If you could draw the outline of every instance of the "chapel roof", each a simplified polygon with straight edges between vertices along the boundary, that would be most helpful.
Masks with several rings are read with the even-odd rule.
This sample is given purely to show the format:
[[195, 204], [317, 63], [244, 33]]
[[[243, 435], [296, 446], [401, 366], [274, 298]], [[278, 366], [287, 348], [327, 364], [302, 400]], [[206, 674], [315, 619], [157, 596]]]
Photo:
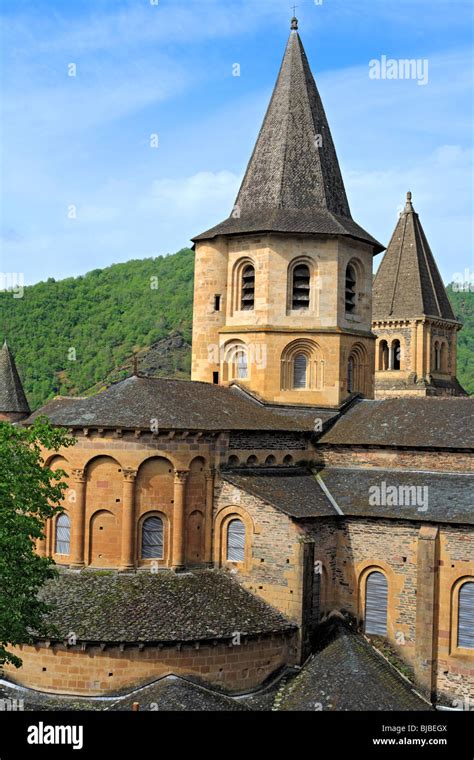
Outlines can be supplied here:
[[338, 414], [338, 409], [298, 408], [263, 404], [236, 387], [219, 386], [204, 382], [133, 376], [111, 386], [106, 390], [87, 398], [56, 398], [34, 412], [24, 423], [29, 424], [42, 415], [48, 417], [54, 425], [69, 427], [93, 427], [139, 429], [148, 430], [155, 419], [159, 429], [175, 429], [217, 431], [230, 430], [246, 430], [312, 432], [316, 416], [326, 423]]
[[78, 642], [133, 643], [177, 642], [231, 639], [238, 630], [242, 637], [278, 633], [291, 632], [297, 627], [275, 609], [245, 589], [227, 573], [217, 570], [198, 570], [181, 574], [163, 570], [158, 573], [122, 574], [113, 571], [97, 573], [91, 569], [77, 573], [62, 571], [58, 578], [47, 582], [40, 592], [40, 597], [52, 607], [45, 620], [51, 628], [51, 638], [60, 641], [67, 639], [70, 631], [74, 631]]
[[427, 449], [431, 448], [448, 449], [474, 449], [474, 399], [461, 397], [444, 398], [440, 397], [422, 398], [399, 398], [375, 400], [357, 400], [319, 440], [320, 444], [344, 446], [388, 446]]
[[404, 210], [400, 216], [388, 247], [379, 268], [373, 284], [373, 320], [408, 319], [425, 316], [450, 320], [456, 319], [435, 261], [418, 215], [415, 211], [412, 202], [412, 195], [409, 191]]
[[16, 366], [14, 358], [6, 339], [0, 351], [0, 412], [11, 413], [20, 413], [29, 414], [30, 410]]
[[385, 248], [352, 219], [335, 148], [322, 102], [296, 25], [292, 21], [292, 28], [276, 84], [259, 134], [232, 212], [228, 219], [194, 238], [195, 241], [213, 238], [219, 235], [233, 235], [246, 233], [273, 232], [338, 235], [349, 236], [369, 243], [377, 254]]

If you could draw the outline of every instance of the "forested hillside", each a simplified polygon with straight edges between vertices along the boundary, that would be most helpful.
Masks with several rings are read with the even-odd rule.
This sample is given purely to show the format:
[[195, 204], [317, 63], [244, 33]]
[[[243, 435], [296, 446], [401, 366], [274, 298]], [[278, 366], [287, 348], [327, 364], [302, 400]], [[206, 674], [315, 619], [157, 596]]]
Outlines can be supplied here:
[[[101, 270], [94, 270], [83, 276], [56, 281], [52, 279], [25, 288], [23, 298], [13, 298], [11, 293], [0, 292], [0, 331], [6, 332], [32, 409], [37, 407], [55, 395], [77, 395], [100, 383], [118, 368], [125, 364], [134, 351], [150, 347], [177, 330], [188, 343], [191, 338], [194, 256], [190, 249], [184, 249], [174, 255], [142, 260], [133, 260]], [[183, 357], [182, 351], [175, 355], [175, 364], [169, 356], [164, 374], [189, 376], [189, 348]]]
[[[33, 410], [55, 395], [76, 395], [98, 391], [109, 383], [122, 379], [131, 373], [133, 353], [137, 352], [141, 371], [151, 375], [189, 378], [193, 288], [194, 255], [190, 249], [183, 249], [176, 254], [152, 259], [134, 260], [57, 282], [53, 279], [25, 288], [23, 298], [14, 299], [11, 293], [0, 293], [0, 330], [6, 331]], [[448, 293], [457, 316], [464, 324], [464, 329], [459, 333], [458, 376], [461, 383], [469, 392], [474, 393], [474, 293], [455, 293], [448, 286]]]
[[474, 394], [474, 292], [454, 292], [451, 285], [448, 285], [447, 291], [456, 316], [463, 324], [463, 328], [458, 334], [458, 378], [463, 386], [470, 394]]

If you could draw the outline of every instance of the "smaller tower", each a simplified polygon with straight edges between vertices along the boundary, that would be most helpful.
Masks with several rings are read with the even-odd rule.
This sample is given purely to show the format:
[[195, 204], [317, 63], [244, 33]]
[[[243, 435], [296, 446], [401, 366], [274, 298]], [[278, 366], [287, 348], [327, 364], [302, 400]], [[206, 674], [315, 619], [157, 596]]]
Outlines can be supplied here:
[[400, 217], [373, 284], [373, 331], [377, 336], [375, 378], [375, 397], [467, 395], [456, 378], [457, 362], [456, 358], [457, 334], [462, 324], [456, 320], [441, 277], [418, 216], [413, 207], [412, 194], [408, 191], [405, 208]]
[[0, 421], [17, 422], [29, 416], [30, 410], [22, 385], [15, 363], [12, 353], [5, 338], [3, 346], [0, 351]]

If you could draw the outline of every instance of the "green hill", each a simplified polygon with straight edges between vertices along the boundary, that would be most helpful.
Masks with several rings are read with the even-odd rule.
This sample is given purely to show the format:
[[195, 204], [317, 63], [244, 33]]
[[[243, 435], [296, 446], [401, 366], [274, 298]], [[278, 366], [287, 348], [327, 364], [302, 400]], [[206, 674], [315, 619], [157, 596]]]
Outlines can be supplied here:
[[[138, 354], [140, 370], [147, 374], [160, 376], [189, 377], [192, 316], [194, 253], [189, 249], [184, 249], [175, 254], [154, 259], [134, 260], [57, 282], [53, 279], [25, 288], [23, 298], [15, 299], [11, 293], [0, 292], [0, 327], [6, 325], [9, 342], [13, 350], [31, 407], [36, 408], [55, 395], [76, 395], [98, 391], [109, 383], [122, 379], [131, 373], [133, 352]], [[474, 393], [474, 293], [454, 293], [449, 285], [448, 292], [457, 317], [465, 324], [459, 336], [458, 376], [461, 383], [469, 392]]]
[[461, 383], [467, 392], [474, 395], [474, 292], [457, 292], [453, 291], [452, 285], [448, 285], [447, 290], [449, 298], [456, 316], [463, 324], [463, 328], [458, 334], [458, 378]]
[[[56, 395], [76, 395], [86, 392], [118, 371], [135, 351], [156, 346], [157, 342], [177, 331], [188, 344], [191, 339], [194, 255], [190, 249], [184, 249], [173, 255], [143, 260], [135, 260], [92, 271], [83, 276], [57, 281], [51, 279], [25, 288], [23, 297], [16, 299], [8, 292], [0, 292], [0, 330], [4, 324], [32, 410]], [[190, 349], [168, 358], [162, 373], [188, 377], [190, 370]]]

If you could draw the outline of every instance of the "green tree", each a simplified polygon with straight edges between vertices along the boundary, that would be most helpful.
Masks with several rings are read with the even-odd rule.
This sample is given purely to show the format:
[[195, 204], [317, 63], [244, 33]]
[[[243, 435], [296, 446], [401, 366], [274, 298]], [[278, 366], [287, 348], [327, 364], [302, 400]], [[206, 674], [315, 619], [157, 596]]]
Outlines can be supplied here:
[[57, 571], [51, 559], [38, 556], [35, 552], [36, 541], [44, 536], [44, 521], [63, 511], [60, 505], [67, 485], [63, 478], [67, 474], [60, 470], [55, 472], [44, 466], [42, 447], [55, 451], [72, 445], [76, 442], [63, 430], [53, 428], [45, 418], [41, 418], [27, 429], [4, 422], [0, 423], [0, 664], [8, 662], [20, 668], [21, 660], [6, 649], [10, 646], [31, 643], [33, 631], [40, 634], [45, 632], [44, 616], [48, 609], [47, 605], [38, 598], [38, 592], [45, 582], [55, 576]]

